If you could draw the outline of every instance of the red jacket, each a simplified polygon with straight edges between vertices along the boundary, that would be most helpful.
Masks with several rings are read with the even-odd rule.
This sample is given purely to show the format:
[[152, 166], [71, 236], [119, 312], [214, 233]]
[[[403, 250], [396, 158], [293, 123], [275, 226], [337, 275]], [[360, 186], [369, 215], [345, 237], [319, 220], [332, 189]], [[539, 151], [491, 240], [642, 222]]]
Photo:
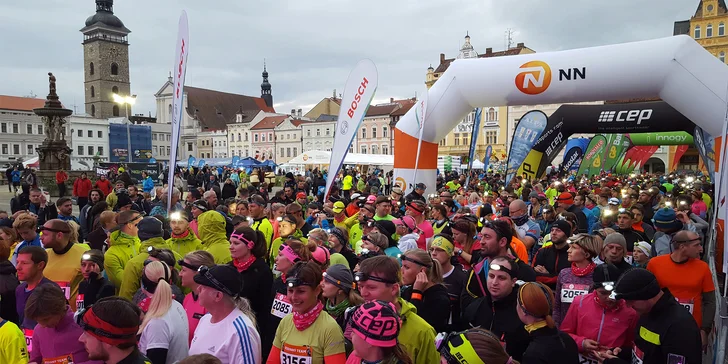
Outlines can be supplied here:
[[627, 307], [624, 300], [619, 300], [617, 306], [613, 309], [604, 309], [596, 300], [596, 295], [594, 291], [588, 294], [576, 297], [570, 307], [559, 328], [562, 331], [567, 333], [575, 340], [580, 352], [583, 352], [582, 343], [584, 339], [598, 340], [599, 344], [610, 348], [617, 347], [632, 347], [637, 324], [639, 317], [634, 309]]
[[95, 186], [97, 188], [101, 190], [104, 194], [104, 196], [108, 196], [111, 192], [112, 190], [112, 186], [111, 182], [107, 179], [101, 180], [100, 179], [96, 181]]
[[58, 184], [65, 183], [68, 179], [68, 174], [64, 171], [57, 171], [55, 176], [57, 185]]
[[89, 178], [83, 179], [79, 177], [74, 181], [73, 188], [73, 196], [79, 197], [86, 198], [92, 188], [92, 184]]

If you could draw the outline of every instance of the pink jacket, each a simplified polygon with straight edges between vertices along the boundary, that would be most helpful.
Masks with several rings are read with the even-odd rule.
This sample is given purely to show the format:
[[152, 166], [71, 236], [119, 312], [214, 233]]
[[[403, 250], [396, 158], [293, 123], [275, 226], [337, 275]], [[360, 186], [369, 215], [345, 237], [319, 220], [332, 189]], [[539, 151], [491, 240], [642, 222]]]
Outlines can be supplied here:
[[592, 291], [588, 294], [576, 297], [570, 307], [559, 329], [567, 333], [575, 340], [580, 352], [583, 352], [582, 340], [587, 339], [595, 340], [600, 344], [611, 348], [616, 347], [632, 347], [635, 331], [639, 316], [632, 308], [627, 307], [624, 300], [620, 300], [616, 308], [612, 309], [605, 309], [596, 301], [596, 293]]

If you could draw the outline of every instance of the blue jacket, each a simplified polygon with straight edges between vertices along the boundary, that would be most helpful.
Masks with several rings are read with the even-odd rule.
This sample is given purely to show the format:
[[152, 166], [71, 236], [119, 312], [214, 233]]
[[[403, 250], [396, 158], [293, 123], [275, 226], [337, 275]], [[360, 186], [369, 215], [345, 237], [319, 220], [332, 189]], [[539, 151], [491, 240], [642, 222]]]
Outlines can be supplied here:
[[147, 178], [143, 180], [143, 192], [150, 193], [154, 188], [154, 182], [151, 176], [147, 176]]
[[19, 171], [12, 171], [12, 182], [20, 182], [21, 176], [21, 172]]

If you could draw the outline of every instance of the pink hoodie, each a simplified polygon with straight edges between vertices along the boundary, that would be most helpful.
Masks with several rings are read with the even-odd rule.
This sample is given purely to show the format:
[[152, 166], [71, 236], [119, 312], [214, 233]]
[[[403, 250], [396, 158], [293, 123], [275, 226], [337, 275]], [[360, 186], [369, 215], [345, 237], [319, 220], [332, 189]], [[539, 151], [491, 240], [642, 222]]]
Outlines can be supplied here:
[[598, 302], [596, 292], [592, 292], [575, 298], [561, 324], [559, 329], [567, 333], [575, 340], [580, 353], [584, 351], [582, 344], [584, 339], [596, 340], [599, 344], [612, 348], [617, 347], [631, 347], [634, 339], [634, 334], [639, 317], [637, 313], [631, 308], [627, 307], [624, 300], [619, 300], [617, 306], [613, 309], [606, 309]]

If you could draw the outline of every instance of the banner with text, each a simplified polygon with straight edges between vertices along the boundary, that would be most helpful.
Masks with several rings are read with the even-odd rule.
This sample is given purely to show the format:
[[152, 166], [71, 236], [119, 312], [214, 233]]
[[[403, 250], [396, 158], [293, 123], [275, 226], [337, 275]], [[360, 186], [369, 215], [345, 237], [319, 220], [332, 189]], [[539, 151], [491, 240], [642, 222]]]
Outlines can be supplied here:
[[468, 166], [467, 170], [468, 172], [468, 176], [466, 180], [466, 186], [468, 186], [470, 181], [470, 174], [469, 172], [472, 168], [475, 157], [475, 153], [477, 144], [478, 137], [480, 133], [480, 126], [482, 114], [482, 108], [477, 108], [475, 114], [471, 135], [472, 135], [471, 139], [470, 148], [468, 156]]
[[612, 171], [619, 159], [625, 152], [629, 146], [630, 142], [624, 134], [612, 134], [609, 139], [609, 143], [605, 152], [605, 160], [603, 169], [606, 171]]
[[366, 59], [359, 62], [351, 72], [347, 80], [341, 102], [341, 106], [335, 131], [334, 142], [332, 150], [325, 190], [327, 195], [343, 164], [345, 157], [370, 104], [375, 94], [378, 83], [378, 74], [376, 66], [371, 60]]
[[696, 126], [693, 135], [695, 140], [695, 144], [698, 150], [700, 156], [708, 172], [711, 179], [714, 179], [715, 175], [715, 153], [716, 155], [714, 138], [700, 127]]
[[532, 165], [526, 158], [547, 126], [548, 118], [546, 114], [539, 110], [536, 110], [528, 112], [521, 117], [515, 129], [508, 154], [508, 158], [506, 174], [506, 186], [517, 174], [519, 178], [525, 174], [527, 179], [533, 179], [536, 175], [536, 169], [538, 165]]
[[562, 175], [567, 173], [572, 170], [572, 167], [578, 163], [580, 164], [581, 160], [583, 157], [583, 151], [578, 146], [574, 146], [566, 152], [560, 171]]
[[577, 175], [587, 174], [591, 176], [598, 173], [601, 169], [601, 158], [607, 143], [606, 138], [602, 135], [598, 135], [592, 138], [587, 148], [578, 171]]
[[[179, 19], [177, 41], [175, 49], [175, 61], [173, 69], [174, 76], [173, 79], [173, 101], [172, 128], [170, 162], [172, 165], [169, 169], [168, 180], [171, 185], [174, 180], [175, 168], [177, 157], [181, 127], [184, 109], [183, 105], [184, 87], [189, 49], [189, 33], [187, 13], [183, 10]], [[172, 200], [170, 197], [167, 202], [167, 210], [171, 212], [171, 206]]]
[[490, 145], [489, 144], [486, 148], [485, 154], [483, 162], [484, 165], [483, 170], [487, 172], [490, 162], [490, 160], [492, 156], [492, 146]]

